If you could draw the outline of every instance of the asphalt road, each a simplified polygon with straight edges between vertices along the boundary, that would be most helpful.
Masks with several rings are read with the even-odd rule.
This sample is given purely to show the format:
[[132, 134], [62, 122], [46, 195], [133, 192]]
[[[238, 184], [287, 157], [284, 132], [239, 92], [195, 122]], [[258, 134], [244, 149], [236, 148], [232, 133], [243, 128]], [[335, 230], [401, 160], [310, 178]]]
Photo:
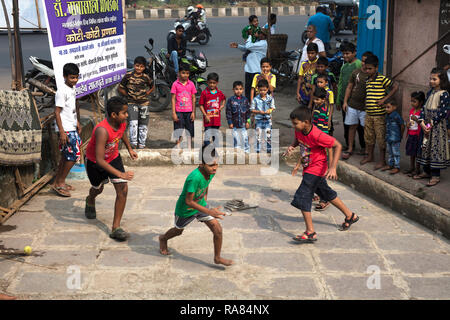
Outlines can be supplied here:
[[[201, 46], [197, 44], [188, 45], [190, 48], [203, 50], [210, 62], [239, 56], [240, 52], [235, 49], [229, 48], [229, 42], [242, 42], [241, 33], [242, 28], [248, 23], [247, 18], [243, 17], [228, 17], [226, 18], [208, 18], [208, 24], [212, 34], [212, 40], [205, 46]], [[173, 28], [174, 19], [166, 20], [131, 20], [127, 22], [127, 55], [132, 58], [139, 55], [147, 55], [144, 46], [149, 38], [153, 38], [155, 42], [155, 49], [159, 49], [166, 46], [166, 37], [169, 30]], [[50, 59], [50, 52], [48, 42], [47, 34], [36, 33], [28, 34], [22, 34], [22, 46], [25, 72], [31, 68], [31, 64], [27, 58], [31, 55], [46, 59]], [[288, 34], [288, 40], [287, 49], [293, 49], [299, 47], [301, 34], [309, 16], [279, 16], [277, 27], [277, 32]], [[11, 79], [8, 38], [6, 33], [0, 36], [0, 88], [4, 89], [9, 88]], [[261, 24], [265, 23], [265, 19], [261, 18]]]

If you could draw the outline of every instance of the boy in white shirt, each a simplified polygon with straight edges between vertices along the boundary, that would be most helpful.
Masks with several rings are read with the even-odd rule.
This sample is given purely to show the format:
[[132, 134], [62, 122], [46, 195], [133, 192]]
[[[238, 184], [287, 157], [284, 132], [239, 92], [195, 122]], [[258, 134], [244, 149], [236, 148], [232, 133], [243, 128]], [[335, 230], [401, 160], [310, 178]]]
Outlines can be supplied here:
[[71, 169], [80, 157], [81, 143], [81, 139], [79, 135], [81, 132], [81, 127], [79, 121], [79, 112], [76, 100], [75, 86], [79, 78], [79, 69], [77, 65], [73, 63], [66, 63], [63, 68], [63, 74], [65, 82], [62, 88], [58, 88], [55, 98], [55, 110], [56, 132], [59, 132], [59, 146], [61, 153], [61, 158], [52, 189], [61, 196], [70, 197], [70, 191], [75, 189], [71, 186], [66, 184], [65, 180]]

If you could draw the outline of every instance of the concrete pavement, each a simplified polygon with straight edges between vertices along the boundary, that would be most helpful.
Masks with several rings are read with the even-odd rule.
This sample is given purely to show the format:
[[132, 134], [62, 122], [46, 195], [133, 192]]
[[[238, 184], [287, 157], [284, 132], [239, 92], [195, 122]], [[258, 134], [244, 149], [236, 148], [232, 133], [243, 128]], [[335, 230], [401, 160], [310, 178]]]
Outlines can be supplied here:
[[[86, 180], [69, 182], [76, 188], [71, 199], [58, 197], [48, 188], [35, 197], [0, 228], [2, 245], [6, 248], [22, 248], [29, 244], [39, 256], [24, 257], [23, 263], [0, 258], [0, 291], [27, 299], [446, 299], [450, 298], [450, 241], [388, 209], [338, 182], [330, 182], [345, 203], [362, 218], [346, 232], [337, 231], [338, 227], [343, 221], [343, 215], [333, 207], [321, 213], [312, 213], [319, 240], [314, 244], [296, 244], [290, 238], [304, 230], [304, 224], [300, 212], [288, 204], [301, 180], [301, 176], [291, 177], [289, 167], [283, 166], [275, 176], [261, 176], [261, 166], [225, 166], [220, 167], [210, 187], [209, 205], [220, 205], [233, 198], [241, 198], [250, 203], [257, 203], [260, 208], [236, 213], [221, 221], [224, 230], [223, 257], [235, 259], [235, 266], [225, 268], [213, 264], [212, 236], [208, 228], [197, 222], [190, 223], [182, 236], [168, 242], [173, 256], [165, 257], [158, 253], [158, 236], [172, 226], [175, 203], [187, 175], [195, 166], [133, 168], [136, 177], [129, 185], [129, 195], [122, 226], [132, 235], [127, 243], [118, 243], [107, 237], [112, 222], [113, 188], [109, 185], [97, 202], [98, 220], [89, 221], [84, 218], [84, 199], [90, 183]], [[78, 273], [80, 277], [80, 289], [76, 289]]]

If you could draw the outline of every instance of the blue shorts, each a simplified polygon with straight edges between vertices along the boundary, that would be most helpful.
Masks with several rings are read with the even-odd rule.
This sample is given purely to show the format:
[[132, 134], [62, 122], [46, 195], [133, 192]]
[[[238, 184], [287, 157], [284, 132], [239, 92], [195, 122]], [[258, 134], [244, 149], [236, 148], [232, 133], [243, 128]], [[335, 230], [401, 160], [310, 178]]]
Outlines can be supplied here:
[[313, 197], [316, 192], [320, 199], [328, 202], [333, 200], [337, 197], [337, 193], [332, 189], [328, 185], [325, 177], [321, 177], [306, 173], [305, 173], [302, 180], [301, 184], [297, 190], [291, 203], [291, 205], [303, 211], [307, 212], [311, 212], [312, 202]]
[[80, 153], [82, 141], [77, 131], [67, 131], [66, 134], [68, 138], [68, 142], [64, 145], [59, 145], [59, 149], [62, 153], [62, 155], [67, 161], [71, 161], [75, 162], [79, 160], [80, 159], [81, 151]]

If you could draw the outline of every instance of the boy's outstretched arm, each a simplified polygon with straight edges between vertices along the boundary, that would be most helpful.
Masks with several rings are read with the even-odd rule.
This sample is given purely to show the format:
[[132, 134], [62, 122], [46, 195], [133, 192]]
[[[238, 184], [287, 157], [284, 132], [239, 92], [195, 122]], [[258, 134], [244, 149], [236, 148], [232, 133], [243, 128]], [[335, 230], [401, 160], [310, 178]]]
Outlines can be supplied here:
[[123, 141], [129, 153], [131, 158], [134, 160], [136, 160], [138, 158], [138, 154], [132, 149], [131, 145], [127, 136], [127, 131], [125, 131], [122, 137], [122, 141]]
[[203, 206], [198, 204], [194, 199], [194, 195], [195, 193], [188, 192], [186, 195], [185, 202], [188, 206], [198, 211], [211, 216], [218, 219], [224, 219], [221, 217], [225, 215], [226, 214], [218, 210], [220, 208], [219, 207], [211, 209], [209, 209]]
[[335, 138], [332, 151], [332, 160], [328, 170], [326, 174], [326, 178], [328, 179], [332, 179], [337, 180], [337, 174], [336, 170], [338, 161], [341, 155], [342, 147], [342, 146]]
[[99, 127], [95, 130], [96, 146], [95, 150], [96, 154], [96, 163], [105, 170], [110, 173], [122, 179], [127, 180], [132, 180], [134, 176], [134, 173], [130, 171], [126, 172], [122, 172], [112, 167], [109, 163], [105, 161], [104, 156], [108, 134], [105, 128]]

